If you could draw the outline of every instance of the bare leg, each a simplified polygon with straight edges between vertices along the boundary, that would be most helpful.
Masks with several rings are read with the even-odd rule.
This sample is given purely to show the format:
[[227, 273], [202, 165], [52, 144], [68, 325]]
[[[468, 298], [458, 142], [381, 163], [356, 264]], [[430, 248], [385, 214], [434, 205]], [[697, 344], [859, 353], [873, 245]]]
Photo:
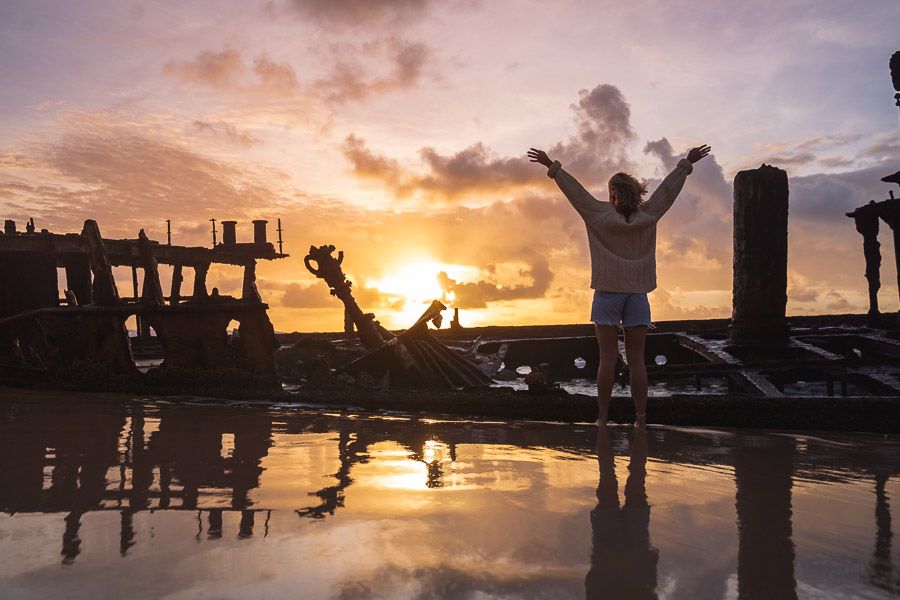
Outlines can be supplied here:
[[625, 328], [625, 339], [626, 355], [630, 376], [630, 386], [636, 414], [635, 427], [642, 427], [646, 425], [646, 414], [648, 386], [644, 355], [647, 330], [646, 325]]
[[597, 383], [599, 408], [598, 425], [605, 425], [607, 421], [611, 396], [615, 373], [615, 368], [618, 356], [618, 332], [615, 326], [595, 324], [595, 331], [599, 346], [599, 364], [597, 376]]

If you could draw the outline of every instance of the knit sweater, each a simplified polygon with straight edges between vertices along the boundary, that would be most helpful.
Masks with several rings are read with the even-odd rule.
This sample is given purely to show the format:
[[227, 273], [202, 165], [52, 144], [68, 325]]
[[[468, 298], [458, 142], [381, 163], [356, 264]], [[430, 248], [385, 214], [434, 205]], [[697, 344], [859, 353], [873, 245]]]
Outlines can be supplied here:
[[627, 218], [613, 207], [612, 203], [597, 200], [573, 177], [561, 168], [560, 161], [555, 161], [548, 171], [548, 176], [554, 180], [569, 201], [585, 222], [588, 238], [592, 266], [591, 289], [610, 292], [642, 293], [651, 292], [656, 288], [656, 230], [658, 221], [671, 207], [693, 168], [692, 164], [686, 159], [681, 159], [673, 171], [667, 175], [654, 192]]

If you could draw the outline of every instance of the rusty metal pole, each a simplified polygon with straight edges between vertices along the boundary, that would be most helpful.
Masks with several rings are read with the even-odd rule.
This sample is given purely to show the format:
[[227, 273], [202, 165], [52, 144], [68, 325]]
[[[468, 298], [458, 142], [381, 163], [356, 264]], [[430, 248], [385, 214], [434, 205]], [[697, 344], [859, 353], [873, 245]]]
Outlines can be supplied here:
[[734, 178], [734, 234], [733, 281], [733, 313], [729, 331], [730, 342], [737, 344], [786, 343], [790, 336], [786, 317], [788, 232], [788, 179], [785, 171], [765, 164], [758, 169], [741, 171]]
[[877, 210], [874, 200], [867, 205], [858, 208], [851, 213], [847, 213], [847, 216], [854, 219], [856, 229], [863, 237], [863, 246], [865, 261], [865, 276], [867, 283], [869, 302], [869, 309], [867, 315], [867, 325], [871, 327], [879, 326], [881, 319], [881, 315], [878, 304], [878, 292], [881, 285], [880, 278], [881, 254], [878, 240], [879, 222]]
[[893, 201], [886, 201], [881, 204], [879, 214], [881, 218], [891, 229], [893, 236], [893, 242], [895, 257], [895, 265], [897, 270], [898, 290], [900, 292], [900, 230], [900, 207], [895, 199], [892, 198]]
[[278, 244], [278, 253], [283, 255], [283, 245], [282, 232], [283, 232], [281, 220], [279, 217], [277, 220], [277, 228], [278, 238], [277, 242]]
[[[133, 298], [136, 305], [139, 301], [139, 293], [137, 269], [136, 265], [133, 262], [131, 266], [133, 289]], [[138, 350], [142, 351], [143, 347], [142, 332], [142, 320], [141, 315], [135, 314], [136, 335], [136, 339]]]
[[343, 302], [345, 309], [356, 326], [357, 332], [361, 342], [369, 350], [373, 350], [383, 345], [384, 341], [378, 327], [374, 321], [374, 315], [370, 313], [363, 313], [352, 294], [351, 289], [352, 284], [346, 277], [341, 267], [344, 256], [343, 252], [339, 250], [337, 259], [331, 255], [335, 250], [334, 245], [324, 245], [320, 247], [311, 246], [308, 254], [304, 259], [305, 266], [313, 275], [324, 280], [331, 289], [331, 293]]

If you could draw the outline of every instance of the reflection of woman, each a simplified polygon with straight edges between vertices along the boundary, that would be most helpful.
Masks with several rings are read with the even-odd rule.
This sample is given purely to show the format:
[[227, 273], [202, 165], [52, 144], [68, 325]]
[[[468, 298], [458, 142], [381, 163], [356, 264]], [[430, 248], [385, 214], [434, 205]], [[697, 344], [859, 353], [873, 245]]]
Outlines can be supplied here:
[[591, 316], [600, 348], [600, 362], [597, 377], [599, 412], [598, 424], [606, 424], [618, 353], [618, 325], [623, 327], [631, 390], [636, 412], [636, 426], [642, 426], [646, 420], [647, 382], [644, 360], [644, 351], [647, 329], [650, 324], [650, 307], [646, 294], [656, 289], [656, 228], [658, 222], [671, 207], [696, 163], [709, 153], [710, 148], [706, 145], [691, 149], [644, 203], [642, 196], [648, 192], [643, 184], [627, 173], [616, 173], [608, 182], [610, 202], [598, 201], [573, 177], [543, 151], [532, 148], [528, 153], [530, 160], [548, 167], [548, 176], [554, 179], [561, 190], [586, 224], [592, 265], [591, 286], [594, 290]]
[[585, 580], [586, 598], [656, 598], [656, 571], [659, 551], [651, 547], [649, 535], [650, 507], [647, 500], [646, 489], [647, 434], [644, 428], [636, 429], [632, 440], [629, 473], [625, 487], [624, 507], [619, 505], [618, 489], [610, 431], [602, 425], [598, 430], [597, 448], [599, 467], [598, 504], [591, 514], [593, 545], [590, 570]]

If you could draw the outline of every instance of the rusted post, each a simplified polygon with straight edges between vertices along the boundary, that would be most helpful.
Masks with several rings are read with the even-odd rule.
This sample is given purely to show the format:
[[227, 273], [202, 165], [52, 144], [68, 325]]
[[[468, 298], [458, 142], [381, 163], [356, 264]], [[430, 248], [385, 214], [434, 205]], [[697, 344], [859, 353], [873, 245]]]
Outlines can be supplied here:
[[895, 265], [897, 269], [898, 289], [900, 291], [900, 253], [900, 236], [898, 230], [898, 225], [900, 225], [900, 200], [896, 199], [892, 199], [880, 203], [879, 209], [879, 215], [884, 222], [892, 229], [895, 258]]
[[305, 265], [310, 272], [317, 277], [325, 280], [331, 289], [331, 294], [336, 296], [344, 303], [345, 309], [356, 326], [359, 337], [364, 346], [369, 350], [373, 350], [382, 346], [384, 342], [374, 321], [374, 315], [364, 314], [352, 294], [351, 289], [352, 284], [346, 277], [342, 270], [343, 252], [339, 251], [337, 259], [331, 256], [335, 249], [334, 245], [326, 245], [319, 247], [311, 246], [308, 254], [304, 259]]
[[232, 245], [236, 244], [236, 221], [221, 221], [222, 231], [222, 245]]
[[851, 213], [846, 215], [854, 219], [856, 229], [863, 237], [863, 245], [865, 261], [865, 275], [868, 285], [869, 307], [867, 315], [867, 325], [874, 327], [880, 323], [881, 316], [878, 304], [878, 292], [880, 288], [880, 271], [881, 261], [880, 244], [877, 239], [879, 228], [878, 213], [874, 200], [867, 205], [858, 208]]
[[201, 301], [207, 299], [208, 295], [206, 281], [210, 263], [201, 263], [194, 266], [193, 301]]
[[84, 223], [82, 235], [86, 240], [90, 251], [90, 264], [93, 275], [93, 295], [94, 303], [100, 305], [114, 305], [120, 303], [119, 295], [103, 241], [96, 221], [88, 219]]
[[[135, 314], [136, 340], [137, 347], [139, 351], [143, 351], [143, 336], [144, 328], [141, 314]], [[131, 269], [133, 292], [132, 296], [135, 304], [139, 303], [139, 288], [137, 271], [137, 267], [132, 261]]]
[[157, 261], [153, 255], [152, 245], [144, 230], [140, 229], [138, 237], [144, 270], [143, 287], [141, 301], [150, 305], [159, 306], [164, 305], [163, 294], [159, 277]]
[[345, 306], [344, 311], [344, 333], [351, 334], [355, 332], [353, 318]]
[[252, 221], [254, 228], [254, 244], [263, 245], [267, 243], [267, 220], [258, 219]]
[[182, 266], [180, 263], [173, 266], [173, 272], [171, 285], [170, 300], [170, 305], [177, 305], [180, 301], [181, 286], [183, 281]]
[[255, 273], [256, 264], [256, 260], [250, 260], [245, 266], [243, 275], [242, 296], [242, 300], [261, 304], [262, 300], [258, 292], [256, 281], [256, 271]]
[[280, 217], [277, 221], [278, 245], [278, 253], [283, 255], [283, 239], [282, 237], [283, 231]]
[[729, 332], [731, 342], [741, 344], [770, 343], [784, 343], [788, 341], [789, 331], [786, 316], [788, 209], [788, 179], [785, 171], [765, 164], [758, 169], [739, 172], [734, 181], [733, 313]]

